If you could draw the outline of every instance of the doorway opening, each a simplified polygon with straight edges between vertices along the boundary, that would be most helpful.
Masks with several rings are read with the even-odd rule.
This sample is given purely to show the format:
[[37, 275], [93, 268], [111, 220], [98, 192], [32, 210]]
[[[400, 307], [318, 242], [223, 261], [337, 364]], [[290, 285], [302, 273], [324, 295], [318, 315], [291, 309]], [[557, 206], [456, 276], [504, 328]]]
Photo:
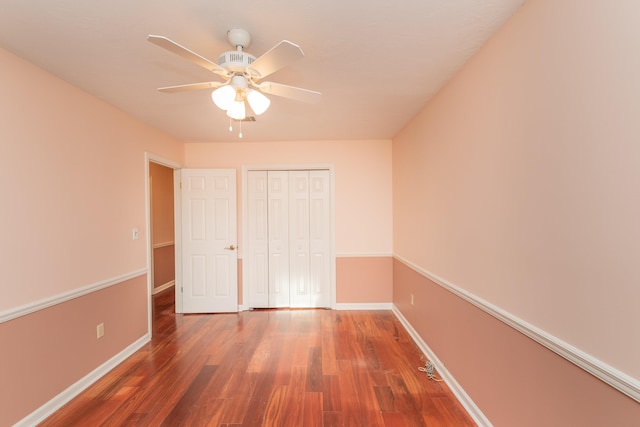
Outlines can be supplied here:
[[147, 186], [147, 195], [146, 199], [147, 211], [147, 255], [148, 277], [148, 330], [152, 335], [153, 327], [154, 310], [153, 297], [162, 294], [165, 300], [169, 298], [168, 304], [163, 304], [164, 308], [175, 312], [175, 273], [176, 269], [175, 244], [174, 171], [179, 165], [156, 156], [147, 153], [145, 166]]

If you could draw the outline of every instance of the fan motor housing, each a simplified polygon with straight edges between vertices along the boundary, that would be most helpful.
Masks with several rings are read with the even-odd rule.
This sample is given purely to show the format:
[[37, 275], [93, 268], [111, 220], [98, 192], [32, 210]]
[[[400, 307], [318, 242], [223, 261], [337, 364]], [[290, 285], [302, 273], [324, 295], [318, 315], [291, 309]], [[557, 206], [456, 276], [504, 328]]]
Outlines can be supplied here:
[[241, 72], [245, 70], [245, 68], [255, 61], [256, 57], [248, 53], [241, 51], [229, 51], [221, 54], [218, 59], [218, 65], [229, 70], [236, 72]]

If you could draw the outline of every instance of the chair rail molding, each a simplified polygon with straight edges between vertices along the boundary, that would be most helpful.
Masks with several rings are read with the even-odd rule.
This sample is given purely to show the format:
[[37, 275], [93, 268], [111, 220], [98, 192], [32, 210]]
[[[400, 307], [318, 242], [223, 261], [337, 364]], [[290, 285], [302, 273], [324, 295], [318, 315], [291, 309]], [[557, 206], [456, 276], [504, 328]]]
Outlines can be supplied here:
[[145, 268], [112, 278], [69, 291], [39, 300], [0, 312], [0, 323], [3, 323], [47, 308], [109, 287], [140, 276], [147, 274], [148, 270]]

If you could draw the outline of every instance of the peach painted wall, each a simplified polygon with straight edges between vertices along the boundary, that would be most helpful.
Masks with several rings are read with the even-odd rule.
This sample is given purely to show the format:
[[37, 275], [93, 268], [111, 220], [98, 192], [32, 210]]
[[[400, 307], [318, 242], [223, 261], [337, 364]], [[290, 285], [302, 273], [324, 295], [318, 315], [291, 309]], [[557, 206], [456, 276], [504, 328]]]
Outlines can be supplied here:
[[[377, 291], [373, 294], [354, 297], [362, 286], [358, 281], [345, 280], [361, 263], [354, 261], [363, 256], [365, 260], [372, 256], [387, 255], [391, 254], [392, 241], [391, 172], [391, 140], [371, 141], [316, 141], [280, 142], [187, 143], [185, 149], [185, 160], [187, 168], [235, 168], [237, 172], [238, 204], [238, 241], [242, 257], [242, 167], [252, 165], [291, 165], [332, 164], [335, 169], [335, 205], [336, 255], [345, 259], [336, 263], [343, 268], [336, 271], [336, 299], [338, 303], [355, 303], [376, 302], [390, 302], [392, 287], [390, 268], [386, 283], [379, 276], [373, 285]], [[239, 280], [240, 301], [242, 298], [242, 284]], [[380, 263], [374, 263], [378, 269]]]
[[153, 258], [153, 281], [154, 288], [167, 284], [175, 279], [175, 251], [174, 228], [174, 198], [173, 169], [150, 161], [149, 168], [149, 173], [151, 185], [151, 211]]
[[336, 282], [342, 286], [337, 286], [336, 293], [336, 299], [337, 303], [388, 303], [392, 301], [393, 289], [388, 285], [393, 283], [393, 257], [340, 257], [336, 259]]
[[[147, 291], [146, 274], [138, 277], [84, 296], [0, 324], [0, 342], [2, 346], [0, 358], [0, 376], [2, 383], [0, 390], [0, 426], [12, 425], [41, 406], [147, 333]], [[96, 339], [96, 327], [100, 322], [105, 324], [105, 335], [100, 339]]]
[[[4, 206], [0, 228], [0, 257], [3, 261], [3, 283], [0, 287], [0, 310], [18, 306], [146, 267], [145, 204], [145, 183], [144, 152], [148, 151], [178, 162], [182, 160], [182, 144], [168, 136], [142, 124], [121, 111], [50, 75], [4, 50], [0, 50], [0, 115], [1, 119], [0, 188]], [[133, 227], [139, 227], [140, 239], [135, 241], [131, 238]]]
[[153, 245], [170, 243], [174, 243], [174, 198], [173, 169], [168, 167], [151, 162], [149, 165], [149, 174], [153, 182], [152, 189], [152, 205], [151, 209], [152, 213], [153, 237]]
[[[16, 422], [71, 385], [78, 379], [147, 333], [146, 253], [145, 150], [179, 163], [183, 157], [182, 143], [145, 125], [102, 101], [74, 87], [0, 48], [0, 192], [3, 198], [0, 247], [3, 277], [0, 287], [0, 318], [39, 301], [82, 288], [142, 271], [142, 286], [128, 282], [125, 300], [116, 303], [102, 291], [46, 309], [47, 315], [40, 311], [0, 323], [3, 338], [0, 359], [6, 391], [9, 384], [14, 394], [11, 401], [0, 399], [0, 413], [8, 423]], [[51, 362], [49, 349], [43, 351], [37, 343], [44, 331], [54, 331], [42, 343], [59, 336], [61, 346], [69, 344], [68, 350], [52, 347], [58, 359], [67, 357], [78, 366]], [[3, 374], [9, 370], [12, 378], [31, 378], [32, 372], [38, 373], [40, 384], [27, 392]], [[97, 341], [94, 334], [98, 318], [87, 315], [90, 311], [103, 314], [108, 339]], [[132, 240], [132, 227], [140, 230], [140, 240]], [[120, 326], [119, 319], [129, 319], [125, 329]], [[81, 337], [79, 330], [89, 333], [90, 338]], [[11, 338], [8, 351], [3, 337]]]
[[[637, 267], [640, 251], [640, 195], [637, 184], [640, 180], [640, 65], [637, 42], [640, 32], [637, 22], [640, 7], [634, 1], [603, 1], [536, 0], [527, 2], [393, 141], [394, 253], [420, 267], [516, 316], [640, 381], [640, 325], [637, 306], [640, 299], [640, 271]], [[514, 378], [509, 390], [533, 404], [550, 390], [545, 380], [530, 385], [536, 389], [523, 391]], [[460, 382], [493, 394], [493, 386], [476, 384], [480, 377], [472, 375]], [[431, 327], [449, 322], [466, 322], [465, 318], [453, 319], [443, 317], [428, 320]], [[507, 371], [494, 366], [492, 372], [506, 382]], [[419, 303], [430, 307], [431, 295]], [[428, 328], [427, 319], [418, 321], [421, 328]], [[577, 382], [573, 392], [583, 392]], [[482, 337], [474, 337], [475, 342], [482, 345]]]
[[392, 215], [391, 198], [391, 140], [378, 140], [374, 141], [320, 141], [274, 142], [186, 143], [185, 148], [185, 161], [188, 168], [237, 168], [239, 243], [242, 239], [242, 165], [333, 164], [335, 168], [336, 232], [336, 251], [338, 255], [387, 255], [392, 253], [391, 219]]
[[[565, 426], [598, 427], [606, 426], [627, 427], [637, 426], [640, 419], [640, 404], [553, 352], [535, 342], [518, 331], [467, 302], [395, 259], [394, 264], [394, 303], [447, 368], [494, 426], [520, 427]], [[410, 294], [414, 294], [414, 306], [410, 302]]]
[[154, 248], [153, 270], [153, 284], [154, 288], [157, 288], [175, 280], [175, 245], [170, 245]]

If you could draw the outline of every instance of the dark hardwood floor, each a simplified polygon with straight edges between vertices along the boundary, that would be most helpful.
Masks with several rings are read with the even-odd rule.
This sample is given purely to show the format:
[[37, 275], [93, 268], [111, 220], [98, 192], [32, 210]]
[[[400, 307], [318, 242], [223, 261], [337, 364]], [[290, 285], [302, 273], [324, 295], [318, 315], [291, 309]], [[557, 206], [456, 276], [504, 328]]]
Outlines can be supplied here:
[[259, 310], [230, 314], [200, 315], [175, 315], [171, 289], [154, 297], [153, 340], [43, 422], [41, 426], [364, 426], [471, 426], [475, 424], [443, 383], [431, 381], [416, 368], [424, 364], [424, 357], [391, 311]]

